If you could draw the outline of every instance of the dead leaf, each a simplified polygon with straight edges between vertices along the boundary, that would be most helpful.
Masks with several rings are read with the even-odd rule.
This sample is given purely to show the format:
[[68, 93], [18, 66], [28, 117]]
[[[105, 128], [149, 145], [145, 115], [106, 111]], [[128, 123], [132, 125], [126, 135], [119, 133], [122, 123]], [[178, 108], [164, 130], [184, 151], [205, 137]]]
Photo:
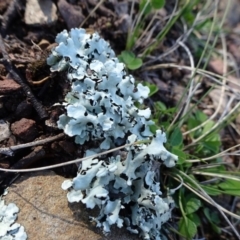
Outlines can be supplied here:
[[[221, 93], [221, 89], [213, 89], [209, 94], [209, 96], [211, 99], [213, 103], [213, 105], [216, 111], [216, 109], [217, 109], [220, 102]], [[219, 112], [220, 114], [223, 113], [226, 108], [228, 100], [226, 95], [224, 94], [223, 93], [223, 98], [222, 103], [220, 107], [220, 111]]]

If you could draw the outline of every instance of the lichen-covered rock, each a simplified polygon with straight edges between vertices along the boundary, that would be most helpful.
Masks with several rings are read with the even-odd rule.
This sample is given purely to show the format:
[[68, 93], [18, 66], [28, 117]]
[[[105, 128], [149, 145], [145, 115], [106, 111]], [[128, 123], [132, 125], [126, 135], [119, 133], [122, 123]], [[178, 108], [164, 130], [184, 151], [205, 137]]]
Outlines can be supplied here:
[[0, 142], [8, 138], [11, 134], [9, 126], [10, 125], [9, 123], [4, 121], [5, 120], [0, 119]]
[[[140, 233], [146, 239], [160, 239], [160, 231], [162, 224], [166, 222], [171, 216], [171, 211], [173, 207], [173, 199], [169, 196], [163, 198], [160, 189], [160, 183], [155, 180], [154, 162], [159, 160], [168, 167], [174, 166], [177, 160], [176, 156], [170, 153], [164, 148], [163, 143], [166, 141], [165, 134], [159, 130], [148, 146], [144, 144], [131, 147], [125, 150], [128, 156], [123, 160], [120, 155], [109, 157], [104, 156], [99, 158], [91, 158], [83, 162], [76, 177], [72, 180], [67, 180], [62, 184], [62, 188], [70, 190], [67, 195], [69, 202], [82, 202], [89, 208], [93, 209], [97, 205], [100, 209], [100, 213], [98, 217], [94, 219], [99, 227], [103, 227], [105, 232], [109, 232], [111, 225], [115, 224], [119, 227], [122, 227], [124, 222], [127, 224], [127, 229], [134, 233]], [[136, 135], [129, 136], [129, 142], [136, 141]], [[90, 156], [97, 153], [91, 150], [86, 152], [86, 156]], [[123, 209], [128, 209], [124, 215], [120, 213]]]
[[[16, 202], [20, 211], [17, 216], [17, 221], [23, 225], [24, 229], [27, 233], [27, 239], [30, 240], [104, 240], [141, 240], [136, 235], [132, 235], [126, 230], [113, 227], [112, 232], [107, 236], [103, 235], [100, 229], [96, 229], [94, 222], [89, 222], [89, 215], [94, 215], [97, 209], [92, 210], [88, 209], [81, 203], [75, 203], [69, 204], [63, 191], [60, 186], [64, 179], [64, 177], [57, 175], [51, 171], [41, 171], [39, 172], [33, 172], [22, 175], [9, 187], [9, 193], [4, 198], [5, 204], [7, 205], [11, 202]], [[22, 240], [19, 238], [14, 238], [14, 240]], [[1, 231], [1, 222], [0, 224], [0, 233]]]
[[13, 203], [10, 203], [7, 205], [6, 206], [4, 200], [2, 200], [2, 195], [0, 198], [0, 240], [25, 240], [27, 239], [27, 235], [25, 231], [23, 225], [22, 227], [19, 223], [15, 223], [15, 222], [17, 218], [17, 213], [19, 212], [19, 208]]
[[167, 167], [173, 167], [178, 158], [166, 150], [163, 145], [166, 141], [166, 134], [159, 129], [153, 137], [149, 127], [154, 123], [150, 120], [151, 114], [150, 109], [141, 109], [137, 107], [148, 95], [149, 89], [141, 84], [136, 85], [133, 76], [127, 74], [124, 64], [119, 62], [109, 44], [96, 33], [92, 34], [87, 34], [84, 29], [72, 29], [69, 33], [65, 31], [57, 35], [56, 40], [58, 46], [54, 48], [47, 61], [51, 67], [51, 71], [67, 71], [67, 81], [71, 83], [71, 88], [65, 99], [66, 113], [60, 116], [57, 126], [70, 136], [75, 136], [76, 143], [83, 144], [90, 140], [99, 143], [99, 149], [88, 149], [85, 155], [90, 156], [116, 146], [132, 142], [132, 145], [114, 154], [103, 155], [97, 158], [91, 158], [81, 163], [77, 176], [72, 180], [67, 180], [62, 184], [62, 188], [69, 191], [67, 195], [69, 202], [82, 202], [89, 208], [93, 209], [97, 206], [100, 210], [99, 215], [93, 218], [98, 227], [102, 227], [105, 232], [110, 232], [110, 225], [117, 225], [120, 229], [124, 224], [130, 232], [139, 234], [145, 239], [161, 239], [161, 227], [171, 216], [171, 211], [174, 205], [173, 200], [168, 194], [162, 195], [159, 180], [156, 176], [156, 163], [163, 164]]

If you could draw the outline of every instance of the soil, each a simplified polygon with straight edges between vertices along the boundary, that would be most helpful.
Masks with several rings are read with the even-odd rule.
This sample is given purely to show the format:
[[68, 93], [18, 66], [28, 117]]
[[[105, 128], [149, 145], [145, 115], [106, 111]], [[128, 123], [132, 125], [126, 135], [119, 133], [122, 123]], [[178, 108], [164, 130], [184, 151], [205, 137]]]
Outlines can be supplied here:
[[[83, 156], [84, 148], [75, 144], [74, 139], [63, 135], [56, 125], [59, 116], [64, 110], [60, 107], [53, 104], [62, 102], [69, 86], [64, 79], [64, 75], [51, 73], [46, 63], [46, 59], [52, 48], [57, 34], [63, 30], [75, 27], [84, 27], [90, 32], [97, 31], [105, 40], [109, 41], [116, 54], [120, 54], [125, 48], [127, 36], [128, 20], [131, 4], [127, 1], [107, 1], [94, 11], [93, 10], [98, 1], [92, 0], [81, 1], [73, 0], [56, 0], [52, 2], [56, 8], [56, 17], [52, 16], [52, 22], [43, 22], [39, 21], [31, 23], [26, 14], [26, 10], [31, 0], [6, 0], [0, 2], [0, 21], [1, 25], [0, 54], [0, 118], [5, 123], [9, 123], [10, 135], [0, 142], [0, 149], [7, 149], [10, 151], [0, 153], [0, 168], [29, 168], [47, 166], [54, 164], [66, 162]], [[179, 99], [187, 82], [185, 77], [190, 72], [176, 69], [162, 69], [149, 74], [145, 72], [136, 71], [133, 73], [137, 80], [143, 79], [156, 84], [160, 88], [156, 96], [145, 103], [151, 106], [151, 102], [155, 99], [163, 101], [167, 107], [174, 106]], [[159, 47], [155, 50], [155, 55], [161, 55], [172, 47], [182, 32], [180, 25], [176, 24]], [[183, 48], [179, 48], [154, 62], [158, 64], [171, 62], [178, 64], [189, 65], [189, 60]], [[8, 187], [19, 174], [5, 172], [0, 174], [0, 195], [7, 186]], [[54, 169], [56, 173], [65, 177], [75, 177], [77, 169], [77, 165], [70, 165]], [[55, 136], [59, 136], [59, 138], [43, 144], [11, 151], [11, 147], [40, 140], [48, 139]], [[167, 5], [162, 14], [162, 19], [172, 11], [175, 1], [166, 1]], [[234, 34], [228, 43], [234, 54], [239, 45]], [[135, 52], [141, 51], [144, 47], [144, 43], [140, 43]], [[156, 31], [162, 28], [161, 24], [156, 27]], [[235, 58], [240, 61], [239, 53]], [[133, 11], [138, 9], [137, 3]]]

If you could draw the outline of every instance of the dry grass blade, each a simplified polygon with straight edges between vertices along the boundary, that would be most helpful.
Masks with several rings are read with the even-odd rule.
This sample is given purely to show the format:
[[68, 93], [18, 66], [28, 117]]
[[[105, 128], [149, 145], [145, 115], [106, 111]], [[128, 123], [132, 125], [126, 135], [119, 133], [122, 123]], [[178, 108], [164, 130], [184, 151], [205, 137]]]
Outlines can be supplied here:
[[217, 209], [226, 221], [233, 231], [238, 238], [239, 240], [240, 238], [240, 236], [237, 230], [230, 221], [225, 214], [225, 213], [237, 219], [240, 219], [240, 216], [237, 215], [229, 211], [218, 204], [201, 188], [199, 184], [198, 184], [186, 174], [184, 172], [180, 171], [179, 172], [179, 173], [189, 180], [191, 183], [195, 185], [198, 190], [199, 191], [194, 190], [191, 186], [185, 183], [182, 184], [189, 189], [205, 201], [209, 203]]
[[102, 155], [108, 154], [122, 149], [128, 147], [139, 144], [143, 143], [143, 141], [139, 142], [135, 142], [130, 144], [126, 144], [122, 146], [106, 151], [102, 152], [98, 154], [93, 155], [78, 159], [70, 161], [64, 163], [56, 164], [49, 166], [36, 168], [24, 169], [18, 170], [20, 169], [8, 169], [0, 168], [0, 171], [9, 172], [32, 172], [46, 170], [55, 168], [65, 166], [72, 164], [81, 162], [87, 160], [91, 158], [96, 158]]
[[3, 154], [7, 155], [12, 156], [14, 155], [14, 151], [21, 149], [35, 146], [40, 145], [46, 144], [46, 143], [54, 141], [64, 137], [65, 136], [64, 133], [62, 133], [55, 136], [44, 139], [38, 140], [33, 142], [22, 144], [21, 144], [14, 146], [10, 147], [0, 148], [0, 153]]

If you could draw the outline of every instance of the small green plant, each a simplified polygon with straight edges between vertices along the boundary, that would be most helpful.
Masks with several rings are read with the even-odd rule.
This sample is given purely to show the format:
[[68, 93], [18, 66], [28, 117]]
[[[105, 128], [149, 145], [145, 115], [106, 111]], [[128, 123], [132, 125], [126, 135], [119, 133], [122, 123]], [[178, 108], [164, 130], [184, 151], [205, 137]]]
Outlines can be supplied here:
[[[149, 16], [153, 15], [153, 16], [152, 20], [154, 20], [158, 10], [164, 7], [165, 3], [165, 0], [141, 0], [138, 7], [139, 9], [137, 16], [136, 15], [133, 21], [133, 17], [131, 14], [132, 24], [128, 31], [127, 39], [126, 44], [126, 50], [122, 52], [120, 56], [119, 57], [120, 60], [126, 64], [127, 68], [131, 70], [135, 70], [141, 67], [142, 65], [142, 59], [138, 57], [135, 57], [135, 54], [133, 53], [133, 49], [135, 46], [137, 41], [138, 41], [146, 34], [145, 30], [152, 27], [154, 21], [148, 21]], [[134, 7], [134, 0], [132, 3], [132, 10]], [[146, 25], [149, 24], [148, 26]]]
[[[220, 132], [232, 123], [239, 113], [240, 102], [238, 102], [234, 105], [220, 117], [220, 108], [226, 89], [225, 85], [228, 80], [225, 76], [220, 76], [208, 71], [204, 70], [208, 63], [212, 53], [217, 54], [216, 44], [219, 40], [219, 36], [222, 34], [220, 30], [226, 16], [225, 12], [222, 21], [217, 21], [217, 9], [209, 7], [212, 6], [208, 0], [204, 4], [197, 0], [187, 3], [183, 1], [184, 10], [180, 10], [182, 19], [190, 26], [190, 30], [193, 34], [189, 37], [193, 43], [194, 56], [199, 59], [197, 66], [179, 66], [173, 63], [161, 64], [143, 67], [142, 71], [153, 71], [157, 69], [168, 68], [178, 68], [188, 70], [192, 72], [191, 77], [181, 98], [177, 105], [173, 107], [169, 107], [164, 103], [160, 101], [154, 101], [152, 118], [156, 124], [150, 129], [154, 132], [160, 128], [166, 129], [168, 141], [167, 148], [179, 158], [176, 167], [170, 170], [167, 170], [162, 180], [167, 186], [172, 186], [172, 189], [177, 189], [180, 183], [181, 188], [173, 194], [177, 208], [176, 215], [178, 227], [172, 230], [185, 239], [193, 239], [204, 226], [211, 229], [217, 234], [221, 234], [223, 224], [222, 219], [224, 219], [238, 238], [240, 237], [238, 232], [235, 227], [231, 222], [229, 216], [234, 221], [240, 221], [240, 216], [221, 205], [217, 200], [221, 198], [233, 197], [239, 197], [240, 193], [240, 172], [233, 166], [225, 162], [224, 158], [230, 154], [237, 146], [224, 150], [224, 143]], [[222, 93], [219, 97], [219, 104], [214, 113], [210, 116], [206, 115], [200, 107], [201, 103], [206, 99], [211, 91], [220, 88]], [[211, 88], [199, 97], [195, 97], [194, 93], [203, 79], [203, 76], [215, 81]], [[208, 33], [206, 40], [198, 39], [198, 35]], [[144, 51], [144, 57], [148, 57], [151, 52], [151, 47]], [[199, 15], [205, 11], [209, 17], [204, 18]], [[154, 86], [150, 86], [152, 94], [156, 93]], [[194, 57], [189, 54], [190, 59]], [[227, 59], [223, 57], [223, 62]], [[222, 52], [226, 52], [225, 48]]]
[[[211, 202], [211, 197], [223, 195], [227, 195], [239, 197], [240, 173], [236, 171], [231, 171], [227, 169], [222, 157], [221, 148], [222, 144], [220, 135], [216, 125], [219, 125], [221, 129], [225, 127], [225, 124], [221, 124], [207, 118], [209, 117], [198, 109], [194, 110], [184, 116], [184, 121], [179, 120], [171, 127], [174, 116], [177, 112], [177, 108], [167, 108], [163, 102], [154, 102], [154, 119], [156, 124], [155, 128], [163, 127], [168, 130], [168, 142], [167, 146], [170, 151], [179, 157], [179, 159], [175, 169], [171, 170], [166, 174], [169, 178], [168, 186], [176, 187], [178, 182], [182, 179], [182, 188], [174, 193], [174, 198], [181, 217], [178, 222], [178, 233], [187, 239], [192, 239], [197, 233], [197, 228], [203, 224], [199, 217], [199, 213], [203, 213], [203, 217], [209, 224], [215, 232], [219, 234], [221, 230], [218, 226], [221, 217], [215, 212], [209, 215], [209, 203], [212, 205], [217, 204], [215, 201]], [[237, 215], [229, 212], [225, 209], [220, 210], [239, 219]], [[166, 118], [168, 121], [161, 121]], [[213, 132], [212, 129], [217, 129]], [[231, 119], [230, 115], [227, 117]], [[181, 126], [178, 125], [182, 122]]]
[[135, 70], [141, 67], [142, 65], [142, 60], [141, 58], [137, 58], [133, 52], [127, 51], [123, 51], [122, 50], [121, 55], [118, 56], [118, 57], [121, 62], [125, 63], [126, 67], [131, 70]]
[[126, 47], [127, 50], [131, 50], [134, 46], [136, 42], [141, 36], [144, 31], [147, 27], [150, 28], [153, 23], [152, 21], [148, 27], [147, 24], [147, 19], [152, 13], [152, 15], [156, 15], [158, 10], [164, 7], [165, 3], [165, 0], [141, 0], [139, 3], [139, 11], [130, 28], [128, 33]]

